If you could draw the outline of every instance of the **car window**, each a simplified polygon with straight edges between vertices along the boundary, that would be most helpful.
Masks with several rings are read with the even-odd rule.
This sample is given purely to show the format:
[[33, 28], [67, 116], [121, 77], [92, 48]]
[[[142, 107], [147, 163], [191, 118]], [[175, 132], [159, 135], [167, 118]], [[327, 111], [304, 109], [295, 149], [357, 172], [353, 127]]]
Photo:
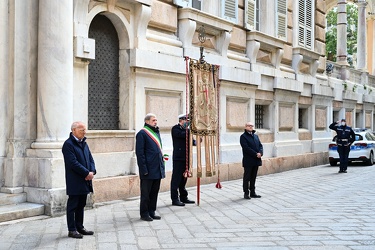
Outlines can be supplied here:
[[366, 139], [369, 140], [373, 141], [374, 140], [374, 136], [370, 133], [369, 132], [365, 134]]
[[358, 134], [355, 134], [355, 141], [359, 141], [364, 139], [363, 138], [362, 135]]

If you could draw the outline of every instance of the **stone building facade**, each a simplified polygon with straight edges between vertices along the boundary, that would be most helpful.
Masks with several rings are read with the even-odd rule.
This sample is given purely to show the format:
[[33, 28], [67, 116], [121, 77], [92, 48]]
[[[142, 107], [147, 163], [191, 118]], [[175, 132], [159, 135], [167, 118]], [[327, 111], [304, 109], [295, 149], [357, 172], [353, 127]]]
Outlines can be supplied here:
[[[137, 196], [139, 189], [134, 149], [136, 132], [143, 127], [143, 117], [150, 112], [157, 114], [165, 152], [171, 154], [172, 148], [170, 129], [177, 122], [177, 115], [186, 111], [186, 68], [185, 57], [196, 59], [200, 58], [200, 46], [204, 47], [204, 59], [209, 63], [220, 65], [220, 176], [222, 181], [240, 178], [242, 173], [239, 139], [246, 121], [254, 121], [265, 151], [261, 175], [301, 167], [306, 167], [327, 162], [327, 146], [333, 135], [328, 126], [332, 121], [344, 117], [352, 127], [373, 128], [375, 95], [374, 31], [373, 18], [367, 14], [374, 12], [374, 3], [370, 0], [365, 7], [363, 35], [359, 51], [365, 54], [359, 57], [361, 68], [351, 69], [343, 62], [335, 63], [333, 72], [326, 73], [325, 42], [325, 12], [334, 5], [347, 4], [345, 0], [334, 1], [314, 0], [295, 1], [289, 0], [29, 0], [2, 0], [0, 4], [0, 83], [0, 186], [3, 193], [26, 193], [29, 202], [46, 204], [46, 214], [59, 214], [64, 210], [66, 200], [63, 157], [60, 149], [68, 136], [72, 121], [80, 120], [88, 124], [87, 140], [93, 153], [98, 173], [95, 178], [95, 194], [90, 197], [92, 203]], [[162, 190], [168, 190], [172, 164], [169, 160], [166, 165], [168, 176], [162, 183]], [[203, 26], [207, 40], [201, 44], [198, 31]], [[215, 176], [201, 179], [203, 183], [216, 182]], [[193, 177], [188, 183], [194, 186], [196, 181]], [[340, 44], [340, 56], [346, 56]]]

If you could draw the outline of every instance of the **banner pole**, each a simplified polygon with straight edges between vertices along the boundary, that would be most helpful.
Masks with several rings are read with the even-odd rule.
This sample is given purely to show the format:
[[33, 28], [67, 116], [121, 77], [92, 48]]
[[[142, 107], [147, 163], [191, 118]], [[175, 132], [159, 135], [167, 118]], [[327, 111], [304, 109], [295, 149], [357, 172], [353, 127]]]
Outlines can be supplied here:
[[197, 177], [197, 204], [199, 207], [200, 203], [200, 177]]

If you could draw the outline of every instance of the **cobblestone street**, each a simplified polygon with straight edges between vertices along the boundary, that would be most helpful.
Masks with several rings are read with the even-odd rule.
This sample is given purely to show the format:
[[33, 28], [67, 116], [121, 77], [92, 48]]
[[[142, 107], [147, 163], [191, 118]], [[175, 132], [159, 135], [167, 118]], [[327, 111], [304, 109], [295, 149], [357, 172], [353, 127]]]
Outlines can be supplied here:
[[[349, 166], [347, 174], [337, 174], [338, 168], [325, 165], [314, 167], [301, 169], [257, 177], [257, 192], [263, 198], [247, 200], [243, 199], [242, 180], [222, 182], [223, 189], [216, 189], [214, 184], [201, 186], [201, 206], [189, 205], [182, 207], [171, 206], [169, 192], [159, 194], [158, 212], [163, 218], [159, 221], [147, 222], [139, 220], [139, 197], [98, 206], [85, 212], [85, 228], [96, 231], [94, 236], [84, 236], [82, 240], [67, 238], [66, 216], [52, 218], [44, 216], [37, 220], [27, 220], [0, 224], [0, 249], [70, 249], [187, 249], [301, 249], [375, 249], [375, 166]], [[189, 188], [189, 199], [196, 199], [196, 188]]]

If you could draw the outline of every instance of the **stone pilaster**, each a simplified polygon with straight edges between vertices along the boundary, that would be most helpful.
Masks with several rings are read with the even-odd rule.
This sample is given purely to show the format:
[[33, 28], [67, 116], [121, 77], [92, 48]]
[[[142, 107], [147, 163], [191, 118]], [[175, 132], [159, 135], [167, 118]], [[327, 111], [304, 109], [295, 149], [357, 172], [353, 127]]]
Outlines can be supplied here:
[[8, 13], [6, 22], [7, 28], [6, 38], [7, 42], [6, 48], [7, 59], [5, 65], [7, 71], [7, 75], [5, 81], [7, 86], [5, 99], [7, 102], [5, 115], [7, 116], [5, 129], [6, 137], [6, 159], [4, 163], [4, 186], [7, 188], [2, 188], [2, 192], [12, 192], [17, 186], [20, 192], [24, 184], [25, 168], [24, 160], [25, 152], [35, 138], [36, 105], [34, 101], [36, 92], [36, 59], [37, 37], [35, 36], [38, 11], [37, 1], [5, 1], [9, 3], [6, 9]]
[[375, 42], [374, 44], [375, 38], [375, 17], [374, 13], [371, 13], [369, 18], [367, 20], [367, 32], [368, 36], [367, 47], [367, 54], [368, 52], [367, 62], [368, 72], [373, 75], [375, 74]]
[[337, 23], [337, 62], [342, 65], [348, 65], [347, 60], [347, 25], [346, 0], [338, 0], [337, 7], [338, 12]]
[[[25, 178], [24, 190], [27, 194], [28, 201], [38, 203], [42, 203], [46, 206], [44, 213], [54, 215], [61, 212], [66, 201], [64, 171], [64, 163], [61, 151], [62, 144], [68, 137], [73, 119], [73, 100], [74, 96], [73, 85], [73, 69], [74, 65], [73, 58], [73, 1], [69, 0], [52, 1], [48, 0], [39, 0], [38, 46], [38, 66], [37, 103], [37, 113], [36, 140], [32, 143], [31, 148], [26, 151], [25, 170], [24, 174]], [[78, 87], [76, 91], [82, 91]]]
[[37, 118], [37, 139], [34, 148], [45, 148], [56, 147], [56, 142], [62, 142], [67, 138], [73, 118], [73, 2], [69, 0], [54, 1], [46, 0], [39, 0], [39, 23], [38, 38], [39, 42], [38, 53], [38, 73]]
[[366, 42], [367, 38], [366, 23], [366, 6], [367, 4], [365, 0], [360, 0], [357, 2], [358, 8], [358, 20], [357, 47], [357, 69], [362, 70], [366, 70]]
[[[0, 37], [0, 62], [7, 62], [8, 60], [8, 1], [0, 1], [0, 29], [2, 33]], [[8, 101], [7, 97], [8, 83], [8, 65], [3, 63], [0, 69], [0, 82], [3, 84], [0, 84], [0, 128], [8, 128], [7, 127], [7, 105]], [[0, 188], [3, 184], [2, 181], [4, 178], [4, 160], [6, 156], [6, 152], [7, 130], [5, 129], [1, 129], [0, 132]]]

